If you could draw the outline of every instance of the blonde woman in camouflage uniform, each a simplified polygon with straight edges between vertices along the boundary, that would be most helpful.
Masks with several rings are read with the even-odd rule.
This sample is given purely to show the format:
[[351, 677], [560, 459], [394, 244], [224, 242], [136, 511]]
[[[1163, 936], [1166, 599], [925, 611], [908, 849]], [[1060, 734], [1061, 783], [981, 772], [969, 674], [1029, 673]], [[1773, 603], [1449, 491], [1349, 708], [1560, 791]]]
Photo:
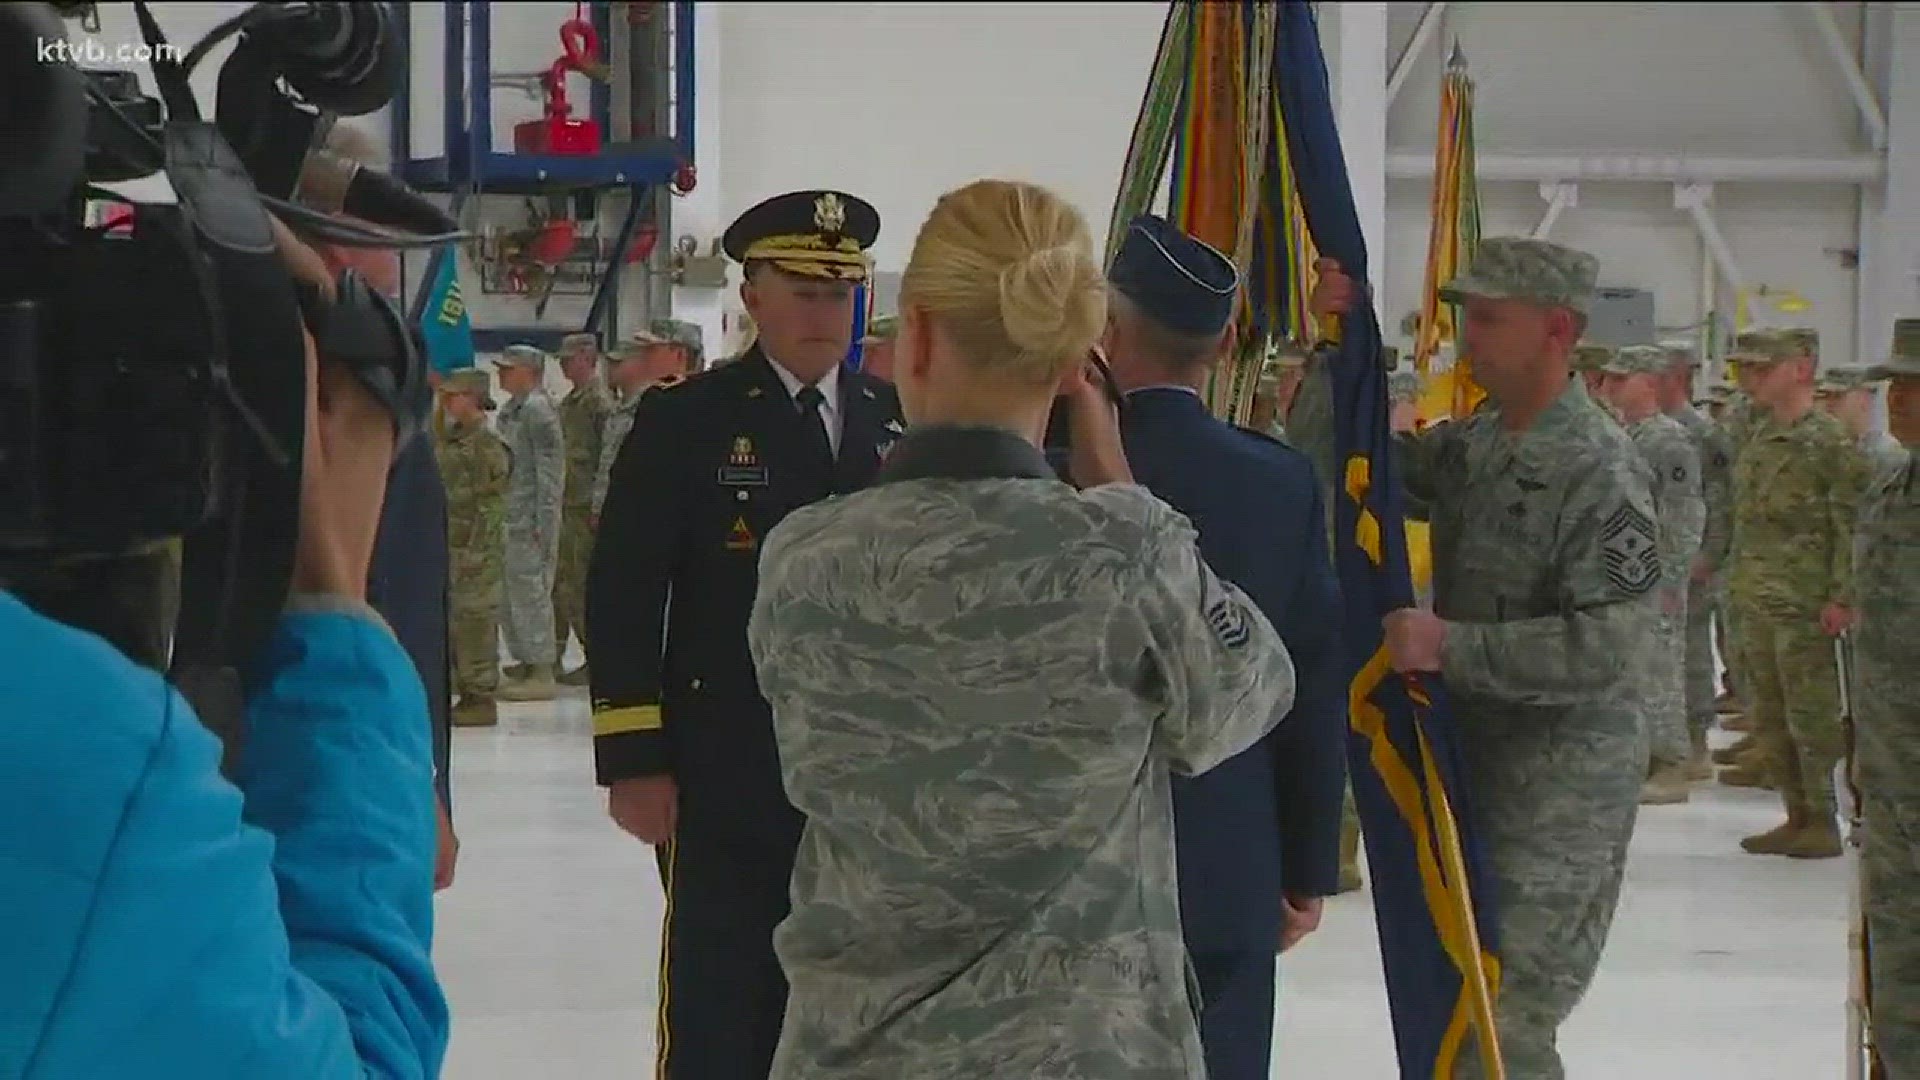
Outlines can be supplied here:
[[435, 452], [447, 495], [451, 611], [450, 626], [453, 690], [459, 699], [451, 716], [456, 726], [487, 726], [497, 723], [496, 696], [500, 679], [499, 634], [503, 582], [504, 500], [510, 464], [507, 446], [486, 427], [486, 412], [494, 408], [490, 378], [485, 370], [465, 369], [446, 376], [438, 387], [444, 416], [436, 429]]
[[[1083, 367], [1105, 324], [1106, 292], [1085, 221], [1062, 199], [1034, 186], [984, 180], [943, 197], [918, 236], [902, 280], [896, 380], [912, 431], [893, 448], [874, 488], [795, 510], [766, 536], [749, 638], [760, 683], [772, 705], [787, 793], [808, 818], [791, 885], [792, 911], [775, 940], [792, 991], [772, 1071], [773, 1080], [973, 1080], [978, 1077], [1197, 1080], [1206, 1074], [1178, 902], [1171, 774], [1202, 772], [1253, 745], [1291, 708], [1294, 670], [1278, 633], [1248, 598], [1205, 566], [1189, 521], [1131, 481], [1112, 404]], [[1065, 390], [1072, 412], [1075, 489], [1059, 481], [1039, 448], [1055, 393]]]
[[1904, 460], [1891, 462], [1877, 475], [1860, 507], [1855, 543], [1856, 592], [1860, 608], [1855, 640], [1859, 687], [1857, 765], [1863, 800], [1865, 908], [1870, 933], [1873, 1030], [1881, 1064], [1893, 1080], [1920, 1076], [1920, 681], [1914, 674], [1920, 667], [1920, 532], [1920, 465], [1914, 451], [1920, 444], [1920, 317], [1897, 321], [1891, 358], [1873, 376], [1893, 380], [1887, 397], [1889, 428], [1904, 448]]
[[1735, 464], [1734, 541], [1728, 590], [1740, 617], [1735, 627], [1747, 701], [1760, 743], [1788, 817], [1782, 826], [1740, 841], [1746, 852], [1806, 858], [1836, 858], [1841, 852], [1832, 773], [1842, 753], [1837, 678], [1832, 642], [1852, 622], [1853, 584], [1851, 537], [1857, 505], [1865, 486], [1867, 463], [1838, 421], [1813, 407], [1818, 336], [1811, 329], [1786, 329], [1741, 335], [1741, 370], [1753, 372], [1753, 399], [1761, 418]]

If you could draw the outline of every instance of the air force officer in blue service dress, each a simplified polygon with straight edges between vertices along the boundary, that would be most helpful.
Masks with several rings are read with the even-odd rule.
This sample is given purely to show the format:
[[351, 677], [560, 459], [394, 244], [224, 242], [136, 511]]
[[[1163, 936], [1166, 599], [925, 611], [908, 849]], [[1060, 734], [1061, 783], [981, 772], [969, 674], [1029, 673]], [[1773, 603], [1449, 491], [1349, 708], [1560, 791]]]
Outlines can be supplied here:
[[1235, 266], [1223, 254], [1149, 214], [1133, 220], [1110, 272], [1110, 322], [1105, 344], [1124, 403], [1121, 425], [1125, 451], [1138, 482], [1193, 520], [1202, 555], [1214, 572], [1243, 589], [1277, 628], [1296, 667], [1299, 690], [1287, 719], [1255, 746], [1199, 777], [1174, 779], [1174, 802], [1183, 932], [1200, 982], [1202, 1036], [1210, 1080], [1264, 1080], [1268, 1077], [1275, 999], [1275, 953], [1317, 926], [1323, 898], [1337, 892], [1339, 831], [1345, 770], [1345, 676], [1339, 651], [1339, 596], [1328, 553], [1319, 486], [1308, 458], [1265, 434], [1235, 426], [1213, 416], [1200, 395], [1213, 365], [1227, 352], [1240, 281]]

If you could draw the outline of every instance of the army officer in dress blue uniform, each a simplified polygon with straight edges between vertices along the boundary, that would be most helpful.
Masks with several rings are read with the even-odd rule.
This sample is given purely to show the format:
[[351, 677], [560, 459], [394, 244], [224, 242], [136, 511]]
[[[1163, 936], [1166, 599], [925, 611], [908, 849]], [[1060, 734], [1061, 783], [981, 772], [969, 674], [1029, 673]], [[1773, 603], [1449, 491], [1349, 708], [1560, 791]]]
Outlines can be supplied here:
[[1213, 365], [1227, 349], [1240, 276], [1226, 256], [1153, 215], [1132, 221], [1109, 274], [1112, 295], [1106, 347], [1117, 386], [1125, 394], [1121, 425], [1127, 458], [1139, 483], [1194, 521], [1202, 555], [1216, 574], [1242, 588], [1278, 629], [1297, 670], [1297, 696], [1286, 721], [1249, 750], [1197, 778], [1175, 778], [1174, 801], [1183, 931], [1201, 985], [1202, 1037], [1210, 1080], [1265, 1080], [1269, 1075], [1275, 987], [1274, 954], [1317, 926], [1323, 898], [1337, 892], [1346, 731], [1346, 675], [1340, 658], [1338, 585], [1329, 560], [1320, 491], [1308, 458], [1266, 434], [1236, 427], [1212, 415], [1199, 395]]
[[723, 235], [724, 251], [744, 265], [743, 301], [759, 331], [758, 342], [737, 360], [647, 391], [612, 467], [589, 574], [587, 616], [597, 778], [610, 792], [610, 812], [619, 826], [656, 848], [666, 896], [658, 1039], [660, 1076], [670, 1080], [765, 1080], [778, 1038], [788, 991], [772, 947], [773, 929], [788, 913], [788, 888], [803, 818], [784, 797], [769, 713], [755, 680], [746, 638], [762, 537], [793, 509], [868, 485], [902, 426], [894, 390], [878, 379], [842, 369], [852, 338], [855, 286], [866, 279], [879, 216], [869, 204], [843, 192], [806, 190], [769, 199], [744, 213]]

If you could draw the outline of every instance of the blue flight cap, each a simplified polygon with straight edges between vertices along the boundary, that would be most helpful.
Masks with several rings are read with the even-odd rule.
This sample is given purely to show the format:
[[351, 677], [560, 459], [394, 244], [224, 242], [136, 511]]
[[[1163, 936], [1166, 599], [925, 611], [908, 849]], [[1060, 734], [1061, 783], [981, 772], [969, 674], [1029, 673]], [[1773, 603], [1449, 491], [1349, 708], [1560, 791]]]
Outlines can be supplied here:
[[1171, 330], [1197, 334], [1217, 334], [1229, 325], [1237, 305], [1240, 276], [1232, 261], [1218, 250], [1186, 234], [1156, 215], [1143, 214], [1132, 220], [1108, 274], [1110, 285], [1135, 303], [1150, 318]]

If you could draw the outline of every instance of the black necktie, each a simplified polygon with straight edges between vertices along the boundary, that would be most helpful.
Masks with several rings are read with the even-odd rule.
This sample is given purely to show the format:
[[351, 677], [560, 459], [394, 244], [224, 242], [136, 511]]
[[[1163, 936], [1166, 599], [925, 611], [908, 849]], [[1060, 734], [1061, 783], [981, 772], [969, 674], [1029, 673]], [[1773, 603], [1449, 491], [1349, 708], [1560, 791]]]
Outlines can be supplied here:
[[824, 396], [816, 385], [804, 386], [794, 397], [809, 441], [812, 445], [815, 463], [828, 474], [832, 473], [835, 457], [821, 409], [825, 402]]

